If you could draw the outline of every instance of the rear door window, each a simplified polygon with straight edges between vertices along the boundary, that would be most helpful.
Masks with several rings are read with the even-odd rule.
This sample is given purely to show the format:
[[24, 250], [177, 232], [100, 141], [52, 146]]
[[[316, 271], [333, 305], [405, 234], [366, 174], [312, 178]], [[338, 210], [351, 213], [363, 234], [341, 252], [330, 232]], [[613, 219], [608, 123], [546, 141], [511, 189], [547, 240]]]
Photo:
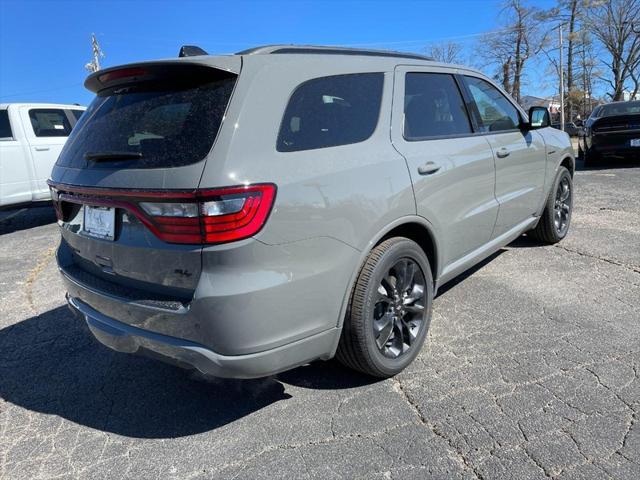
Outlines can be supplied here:
[[520, 121], [520, 117], [517, 108], [496, 88], [488, 82], [479, 78], [466, 76], [465, 80], [478, 111], [480, 118], [480, 131], [485, 133], [515, 130], [519, 127]]
[[211, 149], [220, 126], [237, 77], [233, 74], [208, 67], [178, 67], [159, 70], [152, 80], [101, 90], [87, 109], [80, 117], [58, 161], [58, 165], [79, 168], [163, 168], [184, 166], [203, 160]]
[[404, 135], [405, 139], [412, 141], [445, 136], [458, 136], [472, 133], [472, 129], [460, 91], [452, 75], [435, 73], [414, 73], [410, 72], [405, 75]]
[[68, 137], [71, 131], [71, 125], [63, 109], [29, 109], [29, 116], [35, 137]]
[[357, 143], [368, 139], [373, 133], [378, 122], [384, 78], [384, 73], [365, 73], [322, 77], [310, 80], [302, 84], [293, 92], [284, 114], [277, 141], [277, 150], [281, 152], [290, 152], [323, 148]]
[[11, 139], [13, 136], [10, 123], [9, 121], [8, 110], [0, 110], [0, 140], [4, 140]]

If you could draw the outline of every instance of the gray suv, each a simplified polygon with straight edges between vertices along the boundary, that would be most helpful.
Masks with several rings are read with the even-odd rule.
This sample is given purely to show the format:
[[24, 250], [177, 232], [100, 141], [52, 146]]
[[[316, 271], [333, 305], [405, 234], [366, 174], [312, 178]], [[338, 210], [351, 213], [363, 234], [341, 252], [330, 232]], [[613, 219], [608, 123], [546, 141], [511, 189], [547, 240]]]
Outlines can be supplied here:
[[572, 211], [574, 159], [568, 135], [550, 127], [548, 111], [536, 106], [527, 114], [489, 78], [469, 68], [437, 63], [423, 56], [393, 52], [316, 47], [268, 46], [224, 56], [210, 56], [196, 48], [184, 48], [179, 58], [114, 67], [91, 74], [84, 85], [97, 96], [76, 126], [58, 160], [49, 181], [62, 235], [56, 258], [68, 291], [68, 302], [101, 343], [121, 352], [144, 353], [215, 376], [243, 378], [266, 376], [320, 359], [336, 357], [348, 366], [374, 376], [387, 377], [398, 373], [417, 356], [428, 332], [433, 298], [439, 287], [524, 233], [542, 242], [556, 243], [567, 234]]

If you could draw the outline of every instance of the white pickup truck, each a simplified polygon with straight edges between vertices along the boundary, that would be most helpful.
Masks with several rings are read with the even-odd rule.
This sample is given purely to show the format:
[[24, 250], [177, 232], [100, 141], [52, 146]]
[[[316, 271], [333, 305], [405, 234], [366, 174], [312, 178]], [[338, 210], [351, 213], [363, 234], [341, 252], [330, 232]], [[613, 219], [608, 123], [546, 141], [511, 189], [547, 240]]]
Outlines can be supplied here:
[[86, 108], [74, 105], [23, 103], [12, 103], [10, 104], [0, 104], [0, 209], [41, 201], [50, 200], [50, 193], [46, 182], [69, 134]]

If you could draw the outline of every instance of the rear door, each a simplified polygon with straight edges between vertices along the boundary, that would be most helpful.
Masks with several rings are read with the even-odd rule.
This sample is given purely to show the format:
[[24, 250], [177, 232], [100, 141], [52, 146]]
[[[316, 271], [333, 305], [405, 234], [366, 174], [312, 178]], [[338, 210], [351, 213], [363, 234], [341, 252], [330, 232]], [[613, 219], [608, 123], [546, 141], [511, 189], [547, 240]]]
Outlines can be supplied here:
[[34, 177], [31, 182], [33, 195], [31, 200], [41, 200], [49, 197], [49, 191], [46, 181], [50, 177], [52, 169], [72, 129], [72, 123], [64, 109], [60, 108], [35, 108], [26, 106], [21, 108], [20, 115], [29, 147], [33, 164]]
[[21, 130], [19, 125], [12, 125], [10, 118], [16, 110], [9, 111], [16, 106], [11, 106], [0, 110], [0, 206], [22, 203], [31, 201], [31, 180], [32, 174], [28, 148], [25, 144], [25, 139], [20, 135]]
[[496, 176], [495, 196], [500, 206], [493, 237], [497, 237], [535, 214], [542, 204], [545, 178], [546, 156], [545, 142], [537, 131], [522, 131], [519, 127], [521, 120], [519, 111], [501, 91], [484, 79], [473, 76], [464, 76], [464, 80], [474, 108], [472, 110], [478, 129], [491, 146], [495, 158]]
[[465, 103], [455, 76], [447, 69], [402, 66], [396, 68], [393, 111], [392, 140], [395, 147], [406, 159], [414, 187], [417, 213], [433, 223], [441, 239], [441, 262], [445, 267], [489, 241], [496, 218], [498, 207], [494, 194], [494, 162], [491, 150], [483, 136], [475, 136]]

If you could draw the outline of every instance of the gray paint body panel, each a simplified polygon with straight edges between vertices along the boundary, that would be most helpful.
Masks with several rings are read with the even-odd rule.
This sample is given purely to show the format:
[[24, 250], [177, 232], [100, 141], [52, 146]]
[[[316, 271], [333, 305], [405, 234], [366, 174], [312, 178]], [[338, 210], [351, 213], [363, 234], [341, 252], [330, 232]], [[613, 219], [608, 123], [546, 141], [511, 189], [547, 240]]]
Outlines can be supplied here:
[[[144, 234], [130, 236], [129, 246], [89, 245], [63, 225], [64, 240], [58, 256], [69, 255], [69, 246], [86, 251], [87, 259], [110, 248], [116, 269], [142, 272], [150, 249], [158, 253], [164, 266], [148, 263], [149, 276], [131, 280], [156, 282], [192, 295], [182, 307], [174, 310], [141, 304], [92, 288], [64, 273], [64, 261], [60, 262], [70, 296], [98, 338], [112, 348], [133, 352], [145, 347], [214, 375], [244, 377], [267, 375], [319, 358], [329, 358], [334, 354], [352, 288], [360, 267], [372, 247], [392, 229], [407, 223], [420, 225], [433, 236], [437, 254], [436, 285], [443, 284], [535, 225], [561, 161], [574, 158], [566, 134], [547, 129], [515, 134], [473, 135], [461, 138], [407, 142], [402, 138], [404, 73], [411, 70], [482, 75], [461, 67], [391, 57], [257, 53], [230, 57], [191, 57], [186, 60], [221, 66], [240, 74], [215, 144], [207, 158], [191, 166], [170, 169], [94, 171], [55, 168], [52, 173], [53, 182], [104, 187], [172, 189], [212, 188], [249, 183], [272, 182], [279, 186], [275, 203], [265, 227], [253, 238], [227, 244], [192, 248], [162, 245]], [[289, 97], [298, 85], [312, 78], [362, 72], [382, 72], [385, 78], [380, 116], [372, 137], [357, 144], [288, 153], [276, 152], [276, 138]], [[497, 159], [491, 150], [502, 142], [518, 146], [509, 158]], [[419, 176], [416, 168], [428, 160], [441, 164], [441, 170], [432, 176]], [[188, 279], [168, 274], [183, 265], [194, 275]]]

